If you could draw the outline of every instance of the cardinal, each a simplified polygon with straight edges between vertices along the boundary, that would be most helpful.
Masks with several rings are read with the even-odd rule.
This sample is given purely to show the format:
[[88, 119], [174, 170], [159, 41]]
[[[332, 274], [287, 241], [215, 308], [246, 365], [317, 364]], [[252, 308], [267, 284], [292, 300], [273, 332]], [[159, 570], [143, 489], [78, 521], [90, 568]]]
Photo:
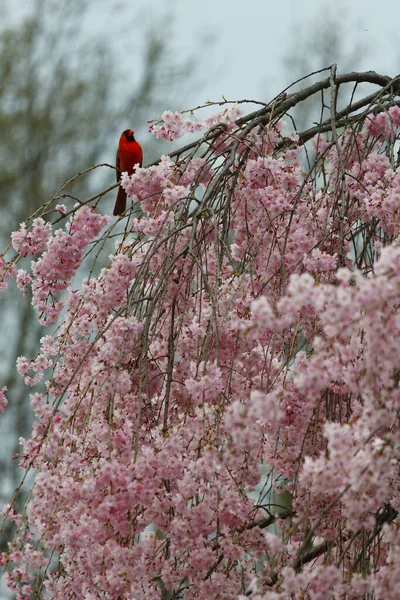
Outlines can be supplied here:
[[[128, 175], [132, 175], [134, 165], [142, 166], [142, 160], [143, 158], [142, 149], [139, 143], [135, 139], [133, 129], [126, 129], [121, 135], [116, 156], [116, 168], [117, 182], [120, 182], [121, 172], [127, 172]], [[116, 201], [114, 208], [113, 215], [122, 215], [126, 209], [127, 195], [124, 189], [119, 185]]]

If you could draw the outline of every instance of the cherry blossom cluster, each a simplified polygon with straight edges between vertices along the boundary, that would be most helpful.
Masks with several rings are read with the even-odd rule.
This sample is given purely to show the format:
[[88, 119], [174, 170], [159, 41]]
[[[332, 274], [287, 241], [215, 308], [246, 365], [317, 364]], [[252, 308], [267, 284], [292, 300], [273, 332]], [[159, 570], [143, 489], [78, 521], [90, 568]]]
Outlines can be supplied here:
[[200, 131], [205, 128], [209, 129], [214, 126], [220, 126], [229, 127], [235, 130], [235, 122], [242, 115], [242, 111], [238, 105], [233, 105], [225, 108], [217, 114], [213, 114], [201, 120], [197, 120], [192, 112], [188, 119], [183, 113], [177, 112], [165, 111], [161, 116], [160, 120], [153, 125], [153, 121], [149, 121], [150, 125], [148, 130], [158, 139], [164, 139], [169, 141], [173, 141], [181, 137], [186, 133], [195, 133]]
[[[39, 219], [13, 235], [13, 246], [20, 257], [38, 253], [30, 272], [13, 273], [22, 292], [30, 291], [42, 324], [53, 325], [64, 311], [56, 332], [42, 337], [36, 358], [19, 357], [17, 369], [32, 389], [44, 378], [45, 388], [33, 389], [30, 399], [35, 418], [31, 439], [21, 440], [20, 468], [35, 471], [34, 485], [21, 515], [10, 502], [1, 513], [17, 527], [15, 539], [0, 558], [9, 586], [21, 600], [43, 593], [52, 598], [211, 599], [308, 600], [372, 598], [394, 600], [398, 596], [400, 536], [399, 526], [400, 402], [400, 315], [399, 168], [392, 150], [400, 125], [398, 107], [365, 116], [358, 131], [347, 129], [338, 136], [317, 134], [311, 143], [316, 155], [312, 169], [304, 168], [304, 148], [299, 134], [288, 135], [283, 120], [237, 124], [241, 110], [234, 105], [200, 122], [167, 111], [151, 130], [158, 138], [171, 139], [203, 128], [211, 132], [197, 154], [187, 151], [174, 160], [167, 156], [150, 168], [138, 168], [121, 183], [139, 210], [100, 273], [87, 276], [76, 290], [69, 287], [92, 243], [110, 219], [87, 207], [78, 208], [64, 228], [55, 232]], [[0, 395], [0, 407], [5, 408], [4, 388]], [[111, 227], [103, 236], [115, 235]]]
[[41, 254], [40, 258], [31, 262], [31, 273], [27, 273], [23, 268], [19, 270], [17, 276], [17, 285], [25, 295], [29, 285], [32, 289], [33, 304], [39, 315], [39, 320], [43, 323], [50, 325], [55, 323], [63, 307], [63, 302], [57, 299], [57, 294], [67, 289], [73, 277], [82, 263], [84, 255], [84, 250], [88, 243], [97, 236], [110, 217], [100, 215], [87, 207], [83, 207], [75, 212], [68, 225], [66, 231], [59, 229], [51, 234], [51, 223], [46, 223], [40, 218], [34, 218], [30, 231], [27, 231], [26, 224], [22, 223], [19, 231], [12, 234], [12, 242], [14, 248], [22, 258], [32, 254]]

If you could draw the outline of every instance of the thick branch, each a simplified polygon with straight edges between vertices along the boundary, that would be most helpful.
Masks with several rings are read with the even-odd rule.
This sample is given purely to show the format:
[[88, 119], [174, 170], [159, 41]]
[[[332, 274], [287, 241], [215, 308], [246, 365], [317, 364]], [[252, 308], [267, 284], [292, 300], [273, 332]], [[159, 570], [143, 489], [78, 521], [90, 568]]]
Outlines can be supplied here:
[[[238, 127], [247, 124], [249, 129], [265, 124], [273, 119], [280, 118], [289, 110], [310, 97], [331, 86], [331, 77], [326, 78], [290, 95], [283, 94], [267, 106], [239, 118], [236, 122]], [[343, 119], [363, 107], [372, 104], [384, 92], [391, 94], [397, 94], [400, 89], [400, 77], [391, 78], [386, 75], [382, 75], [372, 71], [365, 72], [353, 72], [341, 75], [336, 75], [334, 82], [337, 87], [343, 84], [352, 83], [365, 83], [374, 84], [383, 88], [374, 93], [336, 113], [335, 117], [337, 127], [343, 125]], [[221, 125], [208, 130], [203, 137], [170, 153], [170, 158], [176, 158], [192, 150], [199, 148], [204, 143], [219, 137], [224, 130]], [[332, 116], [328, 120], [300, 134], [302, 144], [312, 138], [317, 132], [329, 131], [331, 127]], [[109, 191], [116, 188], [119, 184], [113, 184], [90, 198], [91, 201], [102, 196]], [[158, 160], [146, 166], [152, 166], [158, 164]]]

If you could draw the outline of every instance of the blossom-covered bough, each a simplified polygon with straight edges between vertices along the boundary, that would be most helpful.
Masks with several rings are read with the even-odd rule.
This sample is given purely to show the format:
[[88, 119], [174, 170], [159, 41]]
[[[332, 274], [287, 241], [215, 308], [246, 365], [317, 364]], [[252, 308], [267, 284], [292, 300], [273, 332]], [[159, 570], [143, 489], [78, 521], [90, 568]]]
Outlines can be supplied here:
[[[31, 439], [21, 441], [20, 467], [36, 474], [24, 509], [16, 511], [16, 497], [3, 510], [4, 519], [15, 521], [15, 538], [1, 559], [7, 583], [20, 598], [89, 599], [312, 599], [397, 599], [400, 574], [399, 483], [400, 331], [400, 173], [399, 169], [400, 81], [371, 72], [337, 75], [334, 65], [326, 77], [296, 93], [286, 92], [244, 117], [240, 112], [246, 101], [234, 104], [222, 100], [219, 114], [202, 118], [200, 112], [166, 113], [149, 128], [158, 137], [173, 140], [187, 132], [199, 132], [199, 139], [122, 179], [132, 203], [123, 219], [124, 233], [116, 235], [115, 222], [101, 214], [103, 192], [75, 206], [57, 206], [57, 197], [12, 235], [15, 256], [2, 258], [2, 281], [15, 276], [21, 291], [30, 293], [42, 324], [58, 328], [43, 337], [37, 357], [19, 357], [17, 368], [28, 386], [46, 385], [30, 395], [35, 418]], [[311, 95], [321, 100], [320, 122], [304, 132], [295, 132], [290, 111]], [[105, 244], [115, 236], [115, 249], [106, 267], [94, 274]], [[83, 258], [93, 271], [79, 284]], [[18, 261], [31, 255], [30, 270], [18, 269]], [[370, 84], [368, 97], [356, 94], [361, 83]]]

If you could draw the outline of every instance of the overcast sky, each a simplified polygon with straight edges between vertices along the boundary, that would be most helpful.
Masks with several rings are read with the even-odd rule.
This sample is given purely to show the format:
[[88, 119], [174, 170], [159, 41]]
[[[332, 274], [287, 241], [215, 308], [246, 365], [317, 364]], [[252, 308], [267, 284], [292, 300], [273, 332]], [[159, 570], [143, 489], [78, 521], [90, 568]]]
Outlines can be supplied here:
[[[229, 99], [242, 98], [269, 99], [289, 83], [289, 74], [282, 60], [288, 56], [295, 60], [305, 56], [311, 68], [321, 68], [321, 59], [318, 52], [307, 47], [307, 41], [314, 38], [318, 30], [326, 40], [332, 32], [342, 39], [341, 56], [335, 56], [340, 71], [348, 70], [350, 63], [353, 70], [375, 70], [391, 75], [400, 73], [400, 47], [398, 29], [400, 21], [400, 3], [395, 0], [359, 0], [326, 2], [322, 0], [285, 0], [281, 1], [259, 0], [138, 0], [134, 2], [123, 0], [110, 0], [98, 13], [100, 30], [112, 32], [109, 9], [112, 4], [112, 23], [118, 27], [127, 5], [139, 15], [157, 15], [170, 6], [175, 14], [174, 39], [177, 55], [197, 53], [201, 64], [201, 90], [196, 90], [194, 99], [188, 98], [188, 102], [200, 103], [206, 99], [217, 100], [223, 95]], [[201, 43], [202, 36], [208, 33], [215, 35], [213, 45]], [[131, 39], [129, 43], [133, 54], [137, 40]], [[115, 39], [114, 48], [118, 52], [120, 40]]]
[[[222, 95], [230, 99], [252, 98], [268, 101], [290, 83], [293, 75], [284, 59], [292, 63], [305, 58], [308, 64], [297, 67], [297, 74], [305, 75], [308, 66], [311, 70], [337, 62], [339, 72], [350, 70], [374, 70], [391, 75], [400, 73], [400, 43], [398, 31], [400, 20], [400, 2], [396, 0], [280, 0], [97, 0], [84, 26], [92, 33], [108, 41], [113, 52], [120, 58], [121, 66], [133, 79], [137, 73], [137, 57], [144, 42], [138, 34], [138, 28], [145, 35], [145, 22], [155, 22], [168, 11], [173, 17], [172, 37], [177, 59], [194, 54], [200, 63], [198, 89], [194, 85], [192, 94], [186, 91], [181, 99], [187, 108], [207, 100], [219, 100]], [[334, 33], [340, 41], [340, 55], [334, 52], [325, 62], [319, 52], [309, 46], [311, 40], [318, 36], [317, 32], [331, 46], [331, 37]], [[14, 19], [32, 4], [32, 0], [5, 1]], [[215, 39], [212, 43], [203, 41], [207, 34]]]

